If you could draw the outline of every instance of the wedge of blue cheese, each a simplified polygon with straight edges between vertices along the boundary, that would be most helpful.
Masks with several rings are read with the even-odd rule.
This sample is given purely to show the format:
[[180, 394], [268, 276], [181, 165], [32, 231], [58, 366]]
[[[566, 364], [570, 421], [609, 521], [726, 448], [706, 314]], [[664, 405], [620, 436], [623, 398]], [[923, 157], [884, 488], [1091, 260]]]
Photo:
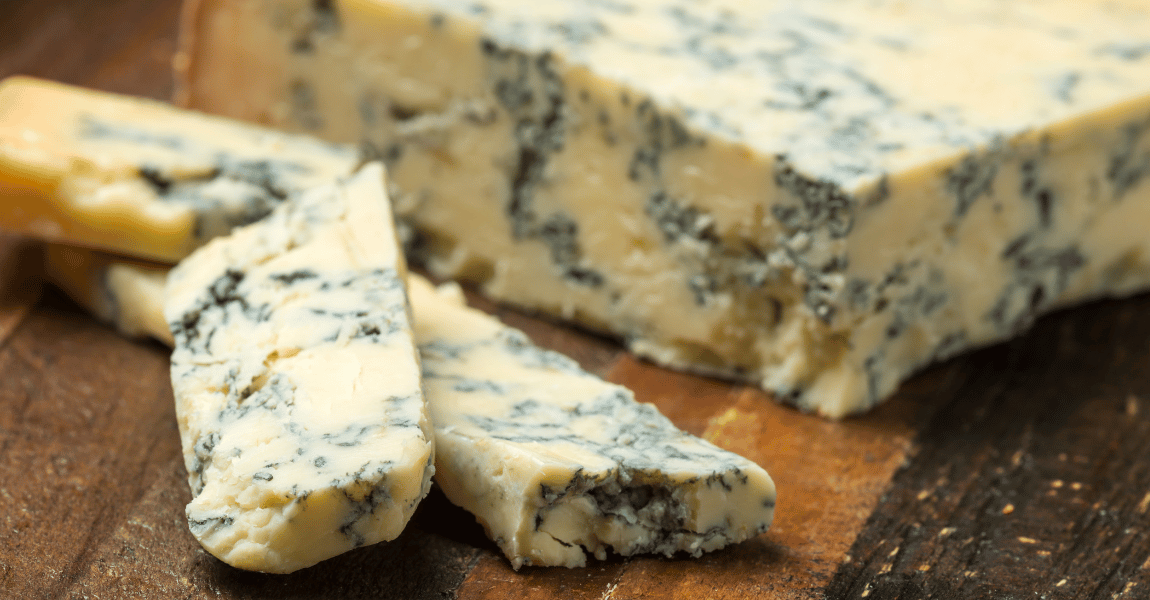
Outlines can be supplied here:
[[1150, 7], [1139, 0], [905, 0], [851, 1], [523, 0], [201, 0], [187, 4], [180, 69], [183, 104], [351, 144], [387, 161], [398, 189], [397, 211], [419, 234], [412, 250], [438, 275], [475, 280], [492, 296], [618, 334], [634, 351], [663, 364], [757, 382], [783, 400], [834, 417], [864, 410], [888, 396], [911, 372], [962, 350], [1014, 336], [1044, 312], [1072, 303], [1145, 289], [1150, 279], [1150, 133]]
[[158, 102], [88, 90], [26, 77], [11, 77], [0, 83], [0, 190], [5, 200], [0, 206], [0, 228], [41, 238], [173, 263], [207, 241], [264, 216], [291, 193], [350, 174], [359, 162], [357, 151], [302, 136], [295, 136], [179, 109]]
[[774, 482], [758, 464], [679, 430], [652, 405], [637, 403], [629, 390], [586, 373], [567, 357], [533, 346], [522, 332], [505, 326], [492, 317], [466, 306], [458, 289], [437, 292], [425, 280], [410, 277], [409, 286], [423, 366], [424, 386], [436, 431], [437, 482], [450, 500], [474, 514], [514, 566], [584, 566], [589, 557], [654, 553], [670, 556], [680, 551], [694, 556], [754, 537], [769, 528], [776, 500]]
[[172, 269], [165, 291], [164, 314], [174, 337], [171, 372], [184, 457], [193, 498], [186, 510], [190, 530], [207, 551], [234, 567], [285, 574], [352, 549], [397, 537], [428, 490], [434, 469], [433, 435], [421, 389], [419, 364], [404, 287], [405, 268], [392, 227], [380, 164], [370, 164], [343, 182], [316, 187], [288, 199], [263, 220], [204, 246]]
[[[589, 558], [646, 553], [695, 555], [748, 539], [767, 529], [772, 520], [776, 492], [772, 480], [759, 465], [680, 431], [650, 405], [635, 403], [630, 392], [585, 373], [566, 357], [537, 348], [520, 333], [463, 304], [457, 288], [436, 289], [418, 275], [408, 275], [408, 288], [415, 315], [415, 333], [422, 358], [424, 391], [436, 433], [436, 480], [450, 500], [474, 514], [516, 568], [523, 566], [583, 566]], [[157, 274], [142, 267], [81, 250], [57, 247], [51, 253], [72, 256], [71, 260], [50, 259], [48, 273], [55, 282], [100, 317], [100, 306], [157, 306], [154, 289], [149, 284]], [[134, 336], [148, 334], [162, 341], [169, 333], [141, 311], [127, 311], [115, 322], [122, 332]]]

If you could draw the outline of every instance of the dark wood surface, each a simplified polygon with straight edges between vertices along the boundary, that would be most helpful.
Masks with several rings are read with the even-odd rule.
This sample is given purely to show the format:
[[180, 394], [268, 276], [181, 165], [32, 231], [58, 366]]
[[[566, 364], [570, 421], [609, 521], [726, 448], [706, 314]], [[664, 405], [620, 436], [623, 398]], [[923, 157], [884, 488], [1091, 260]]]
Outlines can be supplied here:
[[[1047, 317], [1023, 338], [960, 357], [915, 377], [876, 412], [842, 422], [827, 422], [777, 405], [758, 390], [667, 371], [637, 360], [611, 342], [472, 298], [475, 303], [525, 331], [540, 344], [570, 354], [592, 371], [633, 388], [640, 399], [655, 403], [680, 426], [764, 464], [779, 485], [779, 507], [772, 531], [754, 540], [698, 559], [642, 558], [602, 562], [583, 569], [511, 569], [471, 518], [433, 491], [399, 540], [358, 550], [290, 576], [269, 576], [233, 570], [203, 552], [187, 530], [182, 510], [190, 498], [180, 455], [164, 347], [121, 339], [39, 281], [36, 245], [0, 236], [0, 598], [650, 598], [1150, 598], [1150, 297], [1096, 303]], [[152, 0], [0, 1], [0, 77], [19, 72], [119, 92], [166, 99], [172, 91], [169, 63], [175, 48], [177, 3]]]

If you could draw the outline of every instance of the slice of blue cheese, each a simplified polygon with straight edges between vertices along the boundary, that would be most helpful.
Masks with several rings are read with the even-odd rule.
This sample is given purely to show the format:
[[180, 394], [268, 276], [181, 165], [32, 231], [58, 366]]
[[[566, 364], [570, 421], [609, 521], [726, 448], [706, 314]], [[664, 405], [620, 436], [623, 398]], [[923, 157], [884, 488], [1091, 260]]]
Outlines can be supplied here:
[[633, 0], [570, 2], [555, 0], [201, 0], [187, 4], [181, 60], [181, 101], [189, 106], [354, 144], [387, 161], [398, 190], [396, 211], [420, 233], [413, 249], [437, 274], [476, 280], [493, 296], [616, 333], [635, 351], [664, 364], [749, 380], [804, 408], [835, 416], [861, 411], [888, 396], [912, 371], [956, 352], [1016, 335], [1042, 313], [1075, 302], [1147, 288], [1150, 277], [1150, 87], [1150, 8], [1140, 0], [908, 0], [849, 1]]
[[[456, 287], [437, 290], [417, 275], [408, 275], [408, 288], [415, 315], [415, 334], [422, 358], [424, 390], [436, 433], [436, 480], [450, 500], [475, 514], [514, 566], [581, 566], [592, 556], [683, 552], [695, 555], [749, 538], [765, 530], [772, 521], [776, 492], [772, 480], [759, 465], [680, 431], [650, 405], [635, 403], [630, 392], [585, 373], [567, 358], [535, 347], [520, 333], [463, 304]], [[162, 341], [171, 334], [145, 311], [123, 310], [114, 321], [102, 306], [158, 306], [153, 280], [163, 273], [70, 247], [50, 248], [48, 275], [82, 304], [132, 337], [146, 333]]]
[[356, 150], [184, 110], [153, 101], [92, 91], [26, 77], [12, 77], [0, 82], [0, 192], [5, 196], [0, 208], [0, 228], [42, 238], [174, 263], [205, 242], [262, 217], [293, 192], [350, 174], [359, 163]]
[[174, 345], [172, 334], [163, 314], [164, 292], [170, 267], [116, 257], [87, 249], [51, 243], [46, 245], [44, 256], [44, 274], [58, 287], [100, 321], [112, 325], [123, 335], [134, 338], [150, 337], [170, 346]]
[[275, 573], [290, 573], [351, 549], [397, 537], [429, 488], [433, 467], [433, 435], [420, 385], [420, 373], [404, 286], [405, 266], [394, 235], [380, 164], [369, 164], [344, 182], [315, 187], [287, 200], [264, 219], [204, 246], [172, 269], [165, 291], [164, 314], [174, 337], [171, 372], [184, 457], [193, 498], [186, 510], [190, 530], [208, 552], [238, 568]]
[[584, 566], [589, 556], [686, 553], [694, 556], [754, 537], [769, 528], [775, 504], [775, 486], [765, 470], [754, 462], [679, 430], [652, 405], [635, 402], [631, 391], [588, 374], [568, 357], [533, 346], [522, 332], [505, 326], [491, 316], [466, 307], [457, 288], [439, 293], [424, 280], [411, 276], [409, 286], [423, 366], [424, 386], [436, 431], [437, 461], [436, 481], [450, 500], [474, 514], [514, 566]]

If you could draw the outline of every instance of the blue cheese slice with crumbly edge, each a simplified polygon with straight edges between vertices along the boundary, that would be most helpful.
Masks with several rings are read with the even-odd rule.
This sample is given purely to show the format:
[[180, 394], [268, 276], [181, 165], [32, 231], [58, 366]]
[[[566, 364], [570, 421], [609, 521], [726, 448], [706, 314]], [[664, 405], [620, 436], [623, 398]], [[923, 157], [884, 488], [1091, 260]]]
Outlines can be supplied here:
[[36, 237], [173, 262], [210, 239], [262, 217], [293, 192], [350, 174], [358, 164], [358, 154], [352, 149], [175, 108], [158, 102], [92, 91], [26, 77], [12, 77], [0, 82], [0, 195], [0, 227]]
[[[415, 315], [415, 333], [423, 361], [424, 390], [436, 433], [436, 481], [451, 500], [477, 516], [514, 566], [580, 566], [592, 555], [684, 552], [695, 555], [749, 538], [765, 530], [772, 521], [776, 490], [771, 479], [759, 465], [680, 431], [650, 405], [635, 403], [629, 391], [583, 372], [567, 358], [533, 347], [521, 333], [462, 303], [459, 294], [433, 288], [425, 279], [409, 274], [409, 292]], [[148, 283], [156, 274], [143, 268], [68, 248], [53, 248], [50, 253], [76, 257], [49, 260], [49, 276], [99, 316], [101, 304], [155, 306], [154, 292]], [[166, 331], [148, 325], [157, 321], [137, 311], [115, 322], [128, 335], [147, 333], [163, 341]]]
[[190, 530], [208, 552], [238, 568], [277, 573], [292, 572], [356, 547], [396, 538], [429, 488], [433, 467], [433, 435], [421, 390], [418, 355], [413, 340], [404, 286], [405, 268], [392, 227], [381, 167], [372, 163], [344, 182], [313, 188], [287, 200], [263, 220], [202, 247], [172, 270], [165, 289], [164, 314], [175, 340], [171, 371], [180, 431], [193, 499], [186, 509]]
[[490, 295], [616, 333], [635, 351], [664, 364], [754, 381], [800, 407], [834, 416], [860, 411], [888, 396], [912, 371], [962, 350], [1014, 336], [1045, 311], [1091, 298], [1132, 293], [1150, 280], [1150, 55], [1150, 8], [1142, 0], [879, 0], [875, 1], [609, 0], [570, 2], [555, 0], [200, 0], [186, 5], [181, 101], [189, 106], [355, 144], [386, 160], [398, 190], [397, 212], [421, 234], [415, 250], [440, 275], [478, 280]]
[[609, 551], [625, 556], [643, 553], [672, 554], [683, 551], [694, 556], [757, 536], [770, 526], [775, 504], [775, 487], [769, 475], [756, 463], [679, 430], [652, 405], [637, 403], [629, 390], [585, 373], [570, 358], [533, 346], [522, 332], [505, 326], [492, 317], [465, 306], [458, 290], [437, 292], [424, 280], [411, 276], [409, 286], [423, 366], [424, 385], [436, 432], [437, 482], [451, 501], [474, 514], [516, 569], [522, 566], [583, 566], [589, 555], [604, 560]]

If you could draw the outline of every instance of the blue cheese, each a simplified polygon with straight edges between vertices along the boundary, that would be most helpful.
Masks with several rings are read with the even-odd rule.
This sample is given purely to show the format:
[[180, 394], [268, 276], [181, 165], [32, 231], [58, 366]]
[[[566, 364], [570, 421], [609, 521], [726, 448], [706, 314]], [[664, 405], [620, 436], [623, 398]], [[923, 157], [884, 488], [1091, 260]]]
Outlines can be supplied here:
[[203, 246], [172, 270], [165, 289], [164, 314], [174, 337], [171, 372], [184, 457], [193, 498], [186, 511], [190, 530], [207, 551], [229, 564], [243, 569], [280, 573], [292, 572], [351, 549], [397, 537], [428, 490], [433, 469], [433, 436], [421, 390], [418, 356], [413, 340], [404, 286], [405, 268], [391, 224], [381, 166], [372, 163], [344, 182], [316, 187], [288, 199], [265, 219]]
[[[424, 391], [436, 434], [436, 480], [450, 500], [474, 514], [514, 566], [583, 566], [590, 557], [646, 553], [695, 555], [752, 537], [765, 530], [772, 521], [776, 490], [771, 479], [759, 465], [678, 430], [652, 406], [635, 402], [629, 391], [586, 374], [566, 357], [537, 348], [520, 333], [463, 304], [457, 288], [437, 290], [419, 276], [408, 275], [409, 293], [415, 314], [415, 334], [422, 359]], [[51, 251], [73, 258], [49, 260], [49, 276], [99, 316], [102, 304], [156, 306], [150, 282], [157, 274], [141, 267], [65, 247]], [[140, 311], [116, 322], [129, 336], [147, 333], [162, 341], [168, 333]]]
[[461, 0], [198, 0], [185, 13], [180, 100], [188, 106], [358, 145], [389, 164], [396, 186], [396, 211], [417, 232], [410, 250], [439, 275], [477, 280], [489, 295], [615, 333], [635, 351], [663, 364], [755, 382], [787, 402], [834, 417], [864, 410], [890, 395], [914, 370], [968, 348], [1012, 337], [1044, 313], [1067, 304], [1146, 289], [1150, 277], [1150, 155], [1150, 8], [1136, 0], [909, 0], [848, 1], [634, 0], [589, 1]]
[[48, 244], [45, 251], [45, 273], [52, 282], [100, 321], [114, 326], [123, 335], [134, 338], [151, 337], [170, 346], [175, 343], [163, 313], [164, 292], [169, 271], [168, 267], [116, 258], [86, 249], [57, 244]]
[[46, 239], [172, 262], [211, 239], [264, 216], [293, 192], [350, 174], [360, 161], [353, 149], [182, 110], [153, 101], [91, 91], [25, 77], [12, 77], [0, 82], [0, 189], [5, 190], [5, 200], [0, 209], [0, 228]]
[[760, 465], [679, 430], [652, 405], [637, 403], [629, 390], [586, 374], [568, 357], [533, 346], [522, 333], [464, 305], [458, 289], [437, 292], [426, 281], [411, 276], [409, 284], [423, 366], [424, 385], [436, 433], [438, 484], [450, 500], [474, 514], [516, 569], [522, 566], [583, 566], [590, 556], [685, 553], [694, 556], [757, 536], [770, 526], [775, 504], [775, 486]]

